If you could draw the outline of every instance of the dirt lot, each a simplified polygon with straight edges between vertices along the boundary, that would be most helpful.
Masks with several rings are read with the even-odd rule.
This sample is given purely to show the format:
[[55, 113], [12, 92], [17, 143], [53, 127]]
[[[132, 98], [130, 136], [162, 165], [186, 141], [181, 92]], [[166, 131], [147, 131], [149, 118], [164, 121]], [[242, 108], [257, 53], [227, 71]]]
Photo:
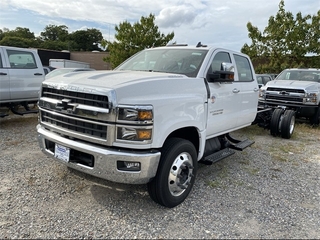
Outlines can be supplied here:
[[320, 128], [311, 128], [303, 124], [298, 124], [291, 140], [272, 137], [266, 130], [253, 126], [236, 132], [235, 135], [242, 138], [248, 137], [256, 142], [253, 146], [211, 166], [200, 165], [196, 182], [193, 191], [184, 203], [173, 209], [168, 209], [155, 204], [149, 197], [144, 185], [124, 185], [101, 180], [73, 171], [48, 158], [40, 152], [36, 138], [37, 115], [11, 116], [0, 120], [0, 175], [1, 182], [0, 191], [0, 238], [86, 238], [143, 238], [147, 239], [208, 238], [296, 238], [311, 239], [320, 238], [320, 144]]

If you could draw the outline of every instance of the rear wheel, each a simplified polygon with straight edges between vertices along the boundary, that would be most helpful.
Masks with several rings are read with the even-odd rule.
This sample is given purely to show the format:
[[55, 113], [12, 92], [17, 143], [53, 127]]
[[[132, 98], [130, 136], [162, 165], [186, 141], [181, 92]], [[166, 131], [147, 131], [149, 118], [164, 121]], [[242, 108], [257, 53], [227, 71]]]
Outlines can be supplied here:
[[288, 139], [291, 138], [292, 135], [294, 130], [295, 124], [295, 112], [292, 110], [286, 110], [284, 114], [283, 118], [281, 122], [281, 137], [284, 138]]
[[272, 136], [276, 136], [280, 134], [281, 128], [281, 121], [283, 117], [284, 110], [282, 109], [275, 109], [272, 114], [270, 124], [270, 133]]
[[178, 138], [172, 138], [166, 142], [162, 150], [161, 158], [156, 177], [147, 185], [149, 194], [152, 200], [164, 206], [171, 208], [177, 206], [185, 200], [189, 194], [194, 184], [197, 170], [197, 153], [193, 144], [189, 141]]
[[312, 118], [310, 119], [310, 123], [313, 125], [319, 125], [320, 117], [320, 105], [317, 110], [316, 111], [316, 112]]

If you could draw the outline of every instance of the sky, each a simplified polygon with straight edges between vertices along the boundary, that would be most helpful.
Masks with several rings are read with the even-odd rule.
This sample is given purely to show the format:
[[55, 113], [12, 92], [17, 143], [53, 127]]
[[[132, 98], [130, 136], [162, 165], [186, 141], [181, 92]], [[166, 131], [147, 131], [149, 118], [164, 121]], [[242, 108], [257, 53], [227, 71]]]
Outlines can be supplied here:
[[[159, 31], [164, 34], [174, 32], [175, 36], [172, 42], [195, 45], [199, 42], [209, 45], [240, 51], [244, 43], [251, 44], [251, 40], [248, 36], [247, 23], [250, 22], [262, 32], [267, 25], [269, 17], [276, 15], [279, 9], [280, 0], [169, 0], [56, 0], [0, 0], [0, 29], [7, 28], [12, 31], [17, 27], [28, 28], [38, 37], [47, 25], [67, 25], [69, 32], [91, 28], [99, 29], [106, 40], [114, 41], [115, 26], [122, 22], [127, 21], [132, 24], [139, 21], [142, 16], [147, 17], [150, 13], [155, 15], [155, 24], [159, 27]], [[299, 11], [304, 16], [308, 14], [315, 15], [320, 8], [320, 0], [285, 0], [285, 10], [293, 13], [295, 17]]]

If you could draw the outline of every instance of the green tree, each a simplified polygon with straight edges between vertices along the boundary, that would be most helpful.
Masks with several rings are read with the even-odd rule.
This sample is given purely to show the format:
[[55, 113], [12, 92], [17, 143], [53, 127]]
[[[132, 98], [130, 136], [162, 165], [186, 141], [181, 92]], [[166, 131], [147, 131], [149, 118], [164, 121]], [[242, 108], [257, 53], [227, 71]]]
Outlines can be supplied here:
[[37, 47], [38, 43], [33, 32], [30, 32], [29, 28], [26, 28], [18, 27], [14, 30], [10, 30], [7, 28], [2, 28], [4, 29], [0, 31], [0, 45], [11, 46], [26, 48], [29, 47]]
[[310, 42], [309, 47], [309, 52], [318, 53], [316, 54], [320, 55], [320, 9], [317, 13], [317, 15], [312, 16], [311, 21], [309, 35]]
[[29, 28], [16, 27], [16, 29], [14, 30], [9, 30], [5, 32], [4, 33], [5, 36], [10, 37], [16, 37], [28, 39], [35, 39], [35, 36], [33, 32], [30, 32]]
[[174, 32], [165, 35], [159, 32], [158, 27], [154, 24], [155, 17], [152, 13], [147, 17], [141, 17], [140, 22], [137, 22], [132, 25], [127, 21], [120, 23], [119, 26], [115, 26], [115, 30], [116, 32], [115, 37], [116, 41], [112, 42], [108, 41], [103, 41], [101, 45], [107, 46], [108, 50], [110, 53], [108, 57], [104, 58], [104, 61], [110, 62], [113, 68], [117, 66], [125, 60], [130, 57], [134, 54], [146, 48], [148, 48], [166, 45], [170, 41], [174, 38]]
[[97, 29], [89, 29], [85, 30], [78, 30], [70, 34], [70, 38], [74, 43], [75, 50], [81, 51], [85, 51], [102, 50], [98, 48], [98, 44], [103, 40], [103, 37], [101, 31]]
[[18, 37], [10, 36], [4, 36], [0, 41], [0, 45], [7, 46], [20, 47], [22, 48], [37, 47], [36, 41], [34, 39], [30, 39]]
[[40, 37], [37, 38], [40, 42], [39, 47], [41, 48], [60, 51], [63, 50], [70, 50], [70, 45], [68, 27], [64, 25], [58, 25], [60, 26], [54, 25], [47, 25], [44, 29], [44, 31], [40, 33]]
[[64, 25], [58, 25], [60, 26], [54, 25], [47, 25], [44, 29], [44, 31], [40, 33], [41, 39], [43, 39], [45, 41], [60, 41], [64, 42], [64, 41], [68, 40], [69, 33], [68, 31], [68, 27]]
[[62, 42], [64, 41], [55, 41], [51, 40], [47, 40], [45, 41], [41, 41], [41, 44], [39, 46], [40, 48], [53, 50], [60, 51], [65, 50], [69, 50], [70, 48], [69, 43], [68, 41]]
[[247, 23], [248, 35], [252, 41], [251, 45], [245, 44], [240, 51], [249, 55], [254, 62], [257, 63], [256, 70], [257, 73], [270, 72], [278, 73], [285, 68], [294, 67], [312, 67], [319, 66], [319, 58], [315, 57], [306, 57], [307, 54], [320, 55], [319, 40], [320, 11], [318, 11], [316, 16], [307, 15], [303, 17], [300, 11], [295, 18], [291, 12], [286, 12], [284, 8], [284, 0], [281, 0], [279, 4], [279, 9], [276, 15], [269, 18], [268, 25], [264, 30], [263, 33], [250, 22]]
[[4, 38], [5, 34], [4, 31], [5, 33], [5, 29], [1, 30], [3, 29], [0, 29], [0, 41]]

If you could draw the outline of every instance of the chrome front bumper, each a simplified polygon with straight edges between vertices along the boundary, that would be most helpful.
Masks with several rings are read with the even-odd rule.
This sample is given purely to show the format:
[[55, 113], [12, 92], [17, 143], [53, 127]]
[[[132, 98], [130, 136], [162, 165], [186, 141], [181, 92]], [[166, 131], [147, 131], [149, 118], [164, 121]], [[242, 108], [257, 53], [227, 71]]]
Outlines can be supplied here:
[[[155, 177], [160, 159], [160, 152], [151, 152], [128, 150], [106, 148], [75, 141], [70, 139], [64, 138], [57, 134], [47, 130], [39, 124], [37, 125], [38, 141], [42, 152], [43, 152], [47, 155], [71, 168], [100, 178], [119, 183], [140, 184], [144, 184], [150, 181], [151, 178]], [[94, 164], [92, 168], [88, 166], [74, 162], [65, 162], [54, 157], [54, 150], [48, 148], [45, 139], [55, 144], [59, 144], [79, 152], [81, 152], [92, 155], [94, 158]], [[121, 171], [117, 169], [117, 161], [136, 162], [141, 162], [141, 171]]]

